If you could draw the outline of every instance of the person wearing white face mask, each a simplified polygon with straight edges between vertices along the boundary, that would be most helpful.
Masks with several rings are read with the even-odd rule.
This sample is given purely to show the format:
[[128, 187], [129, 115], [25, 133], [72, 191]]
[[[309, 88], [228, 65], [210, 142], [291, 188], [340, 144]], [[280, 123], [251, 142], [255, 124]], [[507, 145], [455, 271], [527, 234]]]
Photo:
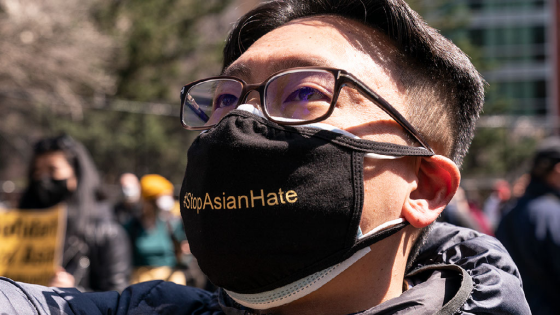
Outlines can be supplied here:
[[114, 216], [119, 223], [124, 224], [129, 221], [133, 217], [139, 217], [141, 212], [140, 191], [140, 183], [138, 177], [131, 173], [125, 173], [120, 176], [119, 183], [121, 187], [121, 200], [115, 204], [113, 208]]
[[134, 270], [132, 278], [133, 283], [159, 279], [166, 280], [181, 284], [186, 284], [185, 275], [177, 269], [182, 252], [181, 244], [186, 242], [185, 235], [182, 223], [170, 213], [176, 204], [173, 195], [173, 184], [160, 175], [150, 174], [142, 177], [140, 182], [141, 204], [141, 213], [139, 217], [133, 217], [124, 225], [130, 237], [133, 253], [133, 262]]

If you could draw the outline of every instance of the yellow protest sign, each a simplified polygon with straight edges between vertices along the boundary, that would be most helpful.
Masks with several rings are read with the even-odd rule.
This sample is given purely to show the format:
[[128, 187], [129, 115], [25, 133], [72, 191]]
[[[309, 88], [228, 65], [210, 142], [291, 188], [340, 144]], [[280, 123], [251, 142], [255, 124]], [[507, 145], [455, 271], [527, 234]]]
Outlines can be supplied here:
[[39, 210], [14, 210], [0, 211], [0, 275], [18, 281], [46, 285], [53, 275], [57, 267], [61, 265], [66, 221], [66, 210], [64, 206], [57, 206], [49, 209]]

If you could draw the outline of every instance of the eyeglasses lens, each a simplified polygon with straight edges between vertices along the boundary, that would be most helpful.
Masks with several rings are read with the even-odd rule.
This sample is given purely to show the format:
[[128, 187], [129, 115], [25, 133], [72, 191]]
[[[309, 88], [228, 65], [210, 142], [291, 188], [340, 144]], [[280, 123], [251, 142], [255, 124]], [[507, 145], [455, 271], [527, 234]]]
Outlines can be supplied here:
[[[333, 97], [336, 79], [330, 71], [319, 70], [300, 70], [284, 72], [273, 77], [269, 80], [265, 88], [264, 95], [265, 100], [264, 105], [267, 114], [274, 120], [281, 122], [302, 122], [314, 120], [327, 114]], [[193, 85], [187, 92], [183, 109], [183, 116], [184, 124], [191, 127], [211, 126], [219, 122], [222, 118], [239, 104], [243, 86], [241, 82], [231, 79], [213, 79]]]
[[193, 86], [187, 91], [183, 108], [183, 121], [187, 126], [196, 127], [210, 126], [217, 123], [229, 112], [237, 107], [243, 88], [242, 83], [231, 79], [213, 79], [215, 80], [204, 81]]
[[306, 70], [300, 71], [288, 72], [277, 75], [270, 80], [265, 90], [265, 108], [269, 116], [276, 121], [293, 122], [298, 122], [309, 121], [319, 118], [327, 113], [331, 104], [336, 80], [334, 76], [331, 72], [320, 70]]

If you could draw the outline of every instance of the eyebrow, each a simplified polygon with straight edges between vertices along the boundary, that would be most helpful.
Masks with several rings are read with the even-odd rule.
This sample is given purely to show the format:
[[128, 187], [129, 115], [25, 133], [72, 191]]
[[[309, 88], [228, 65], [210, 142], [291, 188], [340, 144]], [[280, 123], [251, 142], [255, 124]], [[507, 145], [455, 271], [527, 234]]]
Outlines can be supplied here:
[[[332, 62], [326, 59], [318, 57], [294, 58], [287, 58], [278, 60], [271, 63], [268, 69], [270, 75], [274, 73], [292, 68], [301, 67], [332, 67]], [[254, 69], [246, 64], [238, 63], [227, 68], [223, 71], [222, 75], [227, 76], [231, 76], [245, 79], [246, 78], [251, 78]]]
[[241, 77], [250, 77], [252, 72], [252, 69], [245, 64], [239, 63], [230, 66], [223, 71], [222, 75], [226, 76]]

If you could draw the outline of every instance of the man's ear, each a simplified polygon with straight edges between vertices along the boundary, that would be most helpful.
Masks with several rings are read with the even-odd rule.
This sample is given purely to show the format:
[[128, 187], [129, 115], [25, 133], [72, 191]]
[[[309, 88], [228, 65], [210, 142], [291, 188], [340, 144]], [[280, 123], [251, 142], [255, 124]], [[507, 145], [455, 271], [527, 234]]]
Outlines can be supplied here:
[[417, 176], [417, 185], [416, 189], [412, 190], [404, 204], [402, 212], [405, 219], [413, 226], [417, 228], [421, 228], [427, 226], [437, 219], [439, 215], [452, 198], [458, 188], [460, 181], [460, 173], [456, 163], [445, 157], [440, 155], [436, 155], [431, 157], [420, 158]]

